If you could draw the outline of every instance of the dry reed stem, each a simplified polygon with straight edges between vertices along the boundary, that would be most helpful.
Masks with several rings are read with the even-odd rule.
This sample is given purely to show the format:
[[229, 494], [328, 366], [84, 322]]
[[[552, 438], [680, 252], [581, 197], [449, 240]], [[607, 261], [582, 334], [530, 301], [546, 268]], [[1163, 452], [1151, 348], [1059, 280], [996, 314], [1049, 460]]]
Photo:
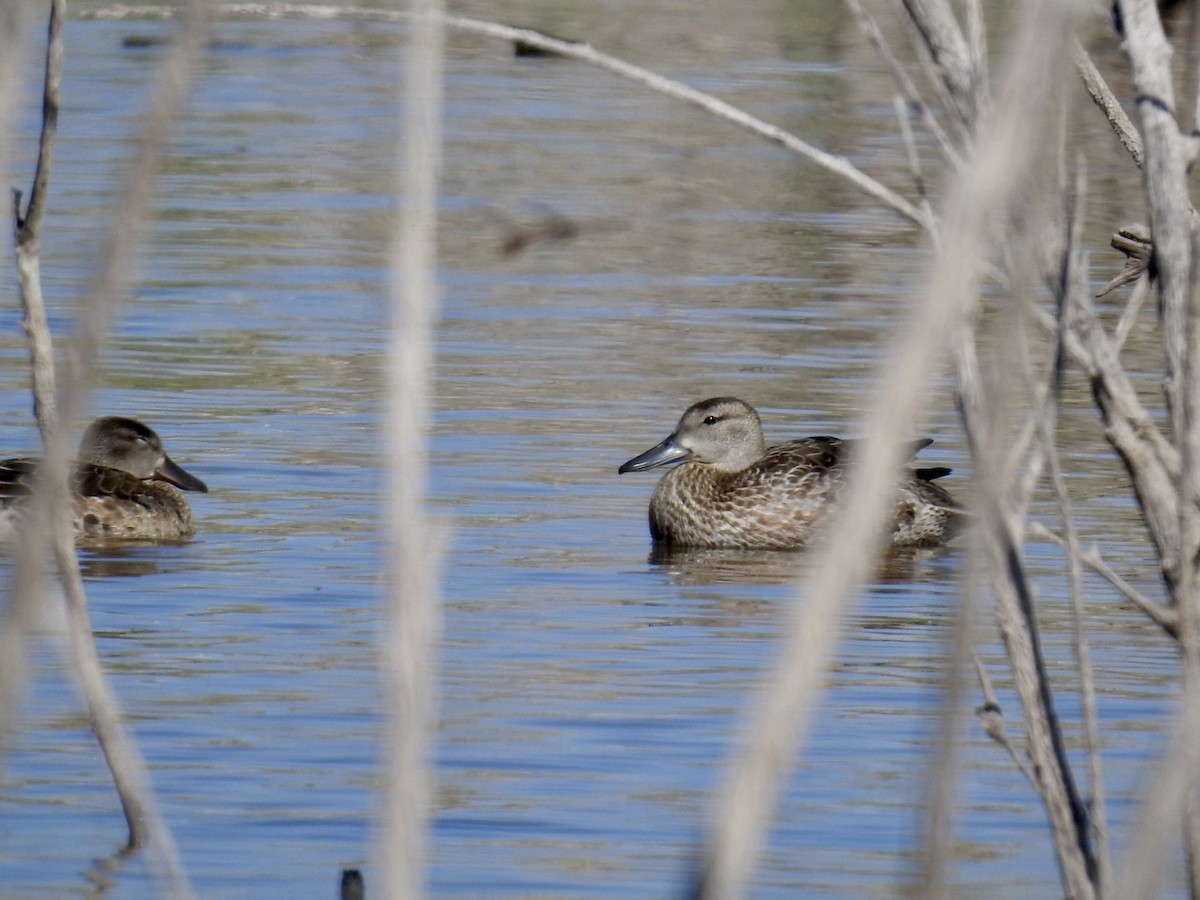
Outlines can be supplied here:
[[[1173, 638], [1178, 635], [1178, 616], [1176, 610], [1153, 601], [1143, 595], [1111, 569], [1104, 561], [1097, 550], [1080, 550], [1079, 558], [1082, 563], [1106, 580], [1141, 612]], [[1028, 530], [1029, 536], [1050, 541], [1065, 550], [1067, 546], [1065, 539], [1055, 534], [1040, 523], [1031, 523]]]
[[406, 49], [402, 138], [398, 159], [401, 215], [394, 231], [391, 252], [391, 324], [386, 373], [387, 418], [383, 424], [387, 480], [385, 523], [389, 563], [382, 665], [386, 708], [386, 785], [376, 863], [382, 885], [381, 896], [394, 900], [417, 900], [425, 895], [429, 853], [427, 831], [434, 804], [433, 734], [435, 726], [440, 615], [438, 599], [441, 544], [426, 510], [429, 438], [437, 303], [436, 268], [436, 216], [440, 169], [444, 25], [439, 0], [413, 0], [414, 19]]
[[[1064, 532], [1070, 603], [1072, 612], [1073, 644], [1079, 676], [1080, 705], [1082, 709], [1090, 791], [1087, 817], [1091, 830], [1091, 840], [1096, 862], [1095, 884], [1099, 895], [1104, 897], [1110, 878], [1107, 842], [1107, 817], [1100, 751], [1101, 739], [1096, 702], [1094, 673], [1085, 632], [1081, 548], [1055, 438], [1058, 403], [1067, 354], [1064, 336], [1067, 320], [1060, 314], [1061, 325], [1056, 343], [1052, 370], [1054, 403], [1046, 403], [1039, 419], [1042, 445]], [[1088, 292], [1088, 264], [1082, 236], [1086, 194], [1085, 162], [1080, 158], [1076, 164], [1076, 181], [1073, 206], [1066, 215], [1066, 236], [1058, 293], [1061, 311], [1069, 304], [1067, 297], [1071, 292]]]
[[982, 71], [976, 68], [977, 59], [961, 29], [947, 0], [902, 0], [920, 40], [919, 44], [930, 80], [939, 87], [944, 107], [954, 114], [964, 135], [974, 132], [984, 100], [984, 79]]
[[[1037, 790], [1037, 780], [1027, 761], [1026, 756], [1018, 751], [1008, 736], [1002, 706], [1001, 708], [982, 660], [973, 652], [973, 659], [978, 681], [986, 702], [975, 711], [982, 727], [986, 735], [1000, 745], [1009, 755], [1015, 766], [1025, 777], [1032, 789]], [[982, 551], [977, 547], [972, 553], [973, 557], [983, 557]], [[980, 540], [977, 529], [975, 539]]]
[[1076, 68], [1089, 94], [1096, 105], [1105, 116], [1114, 132], [1139, 169], [1144, 165], [1144, 153], [1141, 136], [1085, 49], [1077, 38], [1073, 38], [1071, 49]]
[[959, 782], [963, 759], [963, 735], [966, 712], [967, 670], [972, 663], [981, 668], [981, 664], [974, 652], [977, 613], [983, 582], [979, 554], [970, 554], [967, 559], [967, 569], [959, 581], [960, 601], [957, 605], [945, 641], [945, 662], [939, 674], [939, 692], [937, 738], [928, 758], [924, 780], [924, 800], [919, 825], [921, 832], [920, 845], [912, 888], [903, 894], [930, 900], [941, 900], [950, 896], [948, 873], [953, 860], [955, 827], [958, 818]]
[[[919, 112], [923, 123], [935, 140], [944, 157], [955, 171], [963, 164], [961, 155], [950, 140], [929, 106], [923, 99], [917, 86], [902, 64], [892, 51], [876, 21], [865, 8], [859, 0], [844, 0], [845, 4], [855, 17], [861, 31], [891, 73], [905, 101]], [[929, 223], [934, 221], [930, 214]]]
[[37, 579], [30, 574], [50, 552], [65, 593], [67, 629], [72, 659], [87, 705], [91, 726], [109, 766], [129, 828], [128, 846], [149, 848], [151, 868], [159, 876], [165, 897], [191, 897], [191, 890], [174, 841], [157, 807], [143, 758], [123, 722], [117, 700], [106, 681], [93, 638], [85, 594], [75, 552], [68, 484], [68, 452], [63, 432], [79, 417], [107, 326], [124, 292], [151, 208], [152, 190], [166, 149], [170, 128], [182, 105], [191, 69], [205, 41], [207, 19], [202, 2], [191, 2], [185, 9], [175, 44], [164, 60], [161, 79], [146, 117], [131, 173], [109, 231], [111, 244], [103, 255], [68, 356], [68, 372], [62, 394], [55, 386], [54, 360], [41, 291], [37, 257], [38, 235], [50, 173], [61, 62], [61, 4], [56, 2], [51, 21], [42, 139], [29, 211], [18, 220], [17, 259], [34, 379], [34, 405], [46, 449], [30, 505], [28, 539], [14, 578], [15, 604], [23, 608], [38, 601]]
[[[22, 566], [18, 559], [13, 570], [9, 600], [0, 623], [0, 743], [10, 734], [17, 699], [26, 676], [26, 645], [37, 614], [37, 588], [27, 583], [35, 573], [35, 567], [28, 565]], [[18, 97], [22, 95], [26, 40], [32, 34], [33, 3], [0, 3], [0, 172], [8, 173], [9, 150]], [[17, 274], [18, 283], [30, 277], [30, 273]], [[19, 207], [20, 200], [14, 197], [14, 209]], [[52, 55], [47, 54], [47, 67]]]
[[1184, 436], [1189, 429], [1184, 410], [1184, 384], [1191, 273], [1192, 220], [1186, 172], [1184, 140], [1175, 117], [1176, 103], [1170, 68], [1171, 51], [1153, 0], [1119, 0], [1134, 83], [1138, 92], [1137, 107], [1145, 149], [1144, 183], [1160, 287], [1167, 367], [1165, 388], [1174, 434]]
[[973, 343], [963, 342], [955, 349], [963, 420], [975, 465], [977, 515], [976, 528], [980, 533], [972, 547], [989, 558], [996, 601], [996, 617], [1012, 669], [1014, 684], [1022, 708], [1037, 790], [1050, 820], [1052, 834], [1066, 895], [1082, 899], [1093, 897], [1094, 863], [1087, 844], [1088, 829], [1085, 815], [1066, 756], [1044, 662], [1032, 590], [1025, 573], [1019, 537], [1024, 510], [1004, 501], [1011, 493], [996, 458], [998, 449], [991, 413], [993, 408], [984, 392]]
[[[914, 184], [914, 189], [919, 199], [921, 210], [931, 224], [936, 221], [922, 172], [920, 158], [908, 115], [908, 106], [900, 95], [894, 95], [893, 105]], [[930, 229], [930, 239], [936, 244], [937, 236], [936, 227]]]
[[995, 210], [1003, 210], [1026, 177], [1035, 157], [1026, 136], [1031, 122], [1041, 121], [1036, 106], [1047, 84], [1055, 84], [1055, 55], [1066, 42], [1068, 18], [1054, 5], [1029, 12], [1012, 58], [1022, 64], [1010, 66], [1005, 93], [980, 142], [976, 154], [953, 185], [945, 215], [944, 243], [935, 259], [929, 283], [896, 344], [880, 382], [884, 386], [861, 432], [867, 436], [846, 497], [807, 589], [799, 592], [797, 613], [788, 625], [774, 670], [740, 730], [739, 744], [714, 807], [702, 870], [692, 894], [707, 900], [737, 900], [747, 893], [754, 862], [763, 844], [777, 788], [814, 709], [845, 606], [870, 574], [891, 487], [898, 466], [900, 441], [916, 419], [921, 394], [936, 362], [975, 305]]
[[[1144, 185], [1154, 249], [1166, 366], [1165, 391], [1180, 467], [1176, 487], [1178, 498], [1174, 568], [1169, 582], [1179, 617], [1179, 638], [1183, 662], [1184, 717], [1178, 727], [1183, 742], [1194, 745], [1200, 742], [1200, 637], [1200, 490], [1200, 274], [1197, 270], [1197, 220], [1188, 196], [1188, 167], [1195, 144], [1180, 131], [1170, 68], [1171, 50], [1152, 0], [1118, 0], [1127, 36], [1126, 45], [1138, 94], [1137, 108], [1145, 146]], [[1184, 836], [1188, 843], [1189, 874], [1194, 890], [1200, 890], [1200, 822], [1196, 822], [1194, 796], [1197, 786], [1195, 750], [1176, 754], [1156, 778], [1160, 782], [1183, 782], [1170, 802], [1184, 822]], [[1158, 838], [1166, 839], [1168, 826], [1160, 818], [1154, 822]], [[1195, 75], [1189, 72], [1188, 83], [1195, 84]]]

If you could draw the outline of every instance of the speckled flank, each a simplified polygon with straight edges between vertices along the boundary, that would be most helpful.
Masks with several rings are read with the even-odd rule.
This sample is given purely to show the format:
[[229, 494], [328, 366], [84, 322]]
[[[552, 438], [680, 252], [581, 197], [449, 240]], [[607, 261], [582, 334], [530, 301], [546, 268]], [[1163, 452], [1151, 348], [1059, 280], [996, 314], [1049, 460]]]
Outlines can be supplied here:
[[[623, 465], [620, 472], [639, 471], [683, 460], [681, 464], [661, 479], [650, 501], [650, 535], [659, 544], [694, 547], [758, 549], [796, 549], [809, 543], [836, 506], [844, 481], [847, 443], [837, 438], [824, 436], [805, 438], [766, 449], [758, 415], [750, 405], [734, 398], [716, 398], [698, 403], [685, 412], [675, 432], [660, 444]], [[957, 531], [962, 512], [951, 496], [931, 480], [949, 473], [946, 468], [911, 470], [897, 487], [891, 525], [893, 546], [928, 546], [943, 543]], [[931, 442], [927, 440], [914, 443], [913, 454]]]

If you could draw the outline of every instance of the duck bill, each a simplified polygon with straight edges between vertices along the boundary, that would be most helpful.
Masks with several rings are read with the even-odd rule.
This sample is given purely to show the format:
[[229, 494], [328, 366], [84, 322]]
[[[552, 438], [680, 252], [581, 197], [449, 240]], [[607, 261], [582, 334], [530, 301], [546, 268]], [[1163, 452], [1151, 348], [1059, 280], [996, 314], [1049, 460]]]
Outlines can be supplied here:
[[686, 460], [692, 456], [692, 452], [677, 442], [676, 437], [673, 433], [670, 437], [654, 447], [626, 462], [618, 470], [619, 474], [642, 471]]
[[171, 484], [182, 490], [202, 492], [208, 493], [208, 489], [205, 483], [176, 464], [168, 457], [164, 457], [163, 461], [155, 472], [155, 477]]

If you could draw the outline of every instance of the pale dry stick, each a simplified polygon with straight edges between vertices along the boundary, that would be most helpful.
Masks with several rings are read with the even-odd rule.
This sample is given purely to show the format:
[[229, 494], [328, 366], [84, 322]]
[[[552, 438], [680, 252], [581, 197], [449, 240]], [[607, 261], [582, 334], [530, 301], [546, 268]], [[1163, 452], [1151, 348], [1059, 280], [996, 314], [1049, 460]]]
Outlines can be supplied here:
[[903, 0], [903, 4], [921, 39], [921, 46], [925, 50], [932, 81], [944, 89], [948, 107], [956, 116], [966, 135], [974, 130], [984, 99], [982, 73], [974, 67], [971, 49], [947, 0]]
[[19, 192], [14, 192], [15, 248], [22, 291], [23, 327], [30, 353], [33, 388], [33, 410], [44, 446], [54, 444], [61, 423], [58, 411], [58, 393], [51, 338], [41, 289], [40, 266], [40, 230], [45, 215], [48, 185], [57, 134], [63, 58], [63, 23], [65, 16], [65, 0], [51, 0], [44, 77], [42, 120], [34, 179], [26, 209], [22, 213]]
[[1179, 515], [1176, 482], [1181, 464], [1178, 451], [1165, 438], [1142, 404], [1118, 357], [1118, 352], [1099, 321], [1091, 297], [1073, 294], [1067, 311], [1069, 330], [1065, 345], [1091, 382], [1093, 396], [1101, 415], [1106, 437], [1125, 463], [1157, 553], [1161, 569], [1169, 591], [1173, 592], [1177, 568]]
[[398, 192], [402, 214], [393, 231], [391, 251], [391, 323], [386, 369], [387, 413], [384, 430], [388, 501], [384, 504], [388, 560], [385, 632], [382, 648], [383, 695], [386, 703], [384, 754], [387, 777], [375, 868], [381, 873], [382, 896], [394, 900], [416, 900], [425, 896], [429, 865], [428, 836], [434, 801], [433, 735], [437, 705], [437, 646], [440, 628], [439, 577], [442, 544], [427, 511], [430, 399], [432, 395], [434, 330], [438, 305], [436, 278], [437, 196], [440, 178], [444, 21], [439, 0], [413, 0], [414, 20], [405, 52], [402, 143], [398, 149]]
[[[205, 4], [195, 0], [186, 7], [176, 41], [163, 63], [162, 78], [144, 121], [144, 129], [122, 200], [109, 231], [111, 244], [105, 253], [69, 353], [65, 389], [59, 395], [45, 376], [34, 380], [35, 402], [45, 442], [45, 457], [31, 509], [32, 539], [25, 548], [27, 558], [39, 562], [45, 548], [51, 551], [66, 597], [66, 617], [72, 657], [86, 701], [91, 725], [111, 770], [129, 828], [128, 847], [148, 847], [151, 865], [162, 880], [162, 893], [172, 897], [190, 897], [192, 892], [173, 839], [157, 807], [144, 761], [121, 718], [120, 707], [104, 676], [95, 645], [75, 549], [69, 509], [67, 448], [62, 431], [78, 417], [107, 325], [124, 289], [150, 208], [151, 187], [161, 166], [171, 123], [181, 107], [191, 67], [206, 39]], [[49, 336], [43, 316], [36, 311], [26, 317], [35, 333], [30, 340], [35, 370], [53, 371]], [[49, 156], [39, 159], [39, 173], [32, 202], [39, 203], [48, 179]], [[22, 302], [41, 304], [40, 287], [30, 281]], [[21, 230], [36, 226], [38, 216], [26, 215]], [[25, 243], [36, 248], [36, 233], [25, 234]], [[48, 536], [46, 523], [54, 523]], [[60, 409], [53, 410], [56, 395]]]
[[[1185, 363], [1188, 351], [1188, 307], [1192, 282], [1191, 276], [1193, 219], [1189, 197], [1184, 138], [1179, 129], [1170, 65], [1172, 51], [1164, 33], [1154, 0], [1118, 0], [1126, 35], [1125, 45], [1131, 64], [1145, 154], [1144, 185], [1157, 266], [1167, 370], [1165, 389], [1174, 434], [1182, 455], [1200, 457], [1200, 432], [1194, 433], [1200, 424], [1191, 425], [1183, 407], [1188, 395], [1197, 395], [1186, 382]], [[1183, 514], [1196, 522], [1188, 524], [1180, 559], [1191, 561], [1200, 547], [1200, 515]], [[1184, 579], [1190, 591], [1196, 572], [1179, 572], [1176, 580]]]
[[[14, 708], [26, 671], [25, 652], [29, 634], [37, 614], [39, 590], [35, 578], [41, 573], [26, 556], [18, 555], [14, 562], [10, 585], [10, 601], [0, 622], [0, 742], [8, 736]], [[0, 3], [0, 172], [6, 173], [16, 101], [21, 92], [25, 44], [32, 33], [33, 3]], [[31, 255], [14, 244], [14, 257], [17, 263], [17, 282], [40, 291], [40, 280], [37, 275], [36, 247]], [[55, 54], [48, 48], [61, 45], [61, 12], [52, 7], [46, 55], [46, 94], [51, 88]], [[19, 199], [14, 197], [15, 219], [19, 218]]]
[[975, 467], [978, 540], [971, 546], [981, 549], [990, 559], [996, 603], [996, 617], [1009, 659], [1016, 691], [1021, 703], [1038, 793], [1047, 812], [1065, 893], [1080, 900], [1094, 897], [1095, 860], [1088, 842], [1089, 834], [1085, 807], [1076, 789], [1054, 704], [1042, 651], [1032, 590], [1025, 573], [1020, 540], [1024, 510], [1005, 502], [1012, 492], [1001, 478], [997, 444], [984, 429], [996, 430], [989, 414], [992, 407], [980, 376], [974, 341], [963, 341], [955, 349], [961, 415]]
[[1073, 644], [1079, 676], [1080, 705], [1082, 710], [1090, 789], [1088, 817], [1096, 863], [1096, 883], [1099, 896], [1105, 896], [1110, 878], [1107, 841], [1107, 816], [1100, 750], [1101, 739], [1096, 702], [1094, 670], [1085, 631], [1081, 552], [1080, 543], [1055, 437], [1058, 405], [1066, 361], [1065, 336], [1067, 328], [1066, 316], [1061, 314], [1069, 305], [1068, 295], [1072, 292], [1088, 292], [1088, 263], [1082, 236], [1086, 191], [1085, 162], [1081, 157], [1076, 164], [1076, 185], [1072, 207], [1068, 217], [1061, 276], [1057, 290], [1060, 301], [1060, 327], [1055, 345], [1055, 359], [1052, 367], [1054, 403], [1047, 403], [1039, 419], [1045, 458], [1064, 530], [1069, 591], [1072, 614]]
[[962, 157], [949, 138], [927, 103], [923, 99], [918, 88], [903, 65], [895, 55], [886, 41], [878, 24], [859, 0], [843, 0], [858, 22], [860, 30], [874, 48], [891, 73], [907, 103], [917, 109], [925, 126], [934, 138], [943, 155], [955, 171], [962, 166]]
[[[1185, 707], [1200, 708], [1200, 470], [1200, 308], [1197, 303], [1200, 281], [1195, 213], [1189, 201], [1189, 166], [1195, 146], [1180, 130], [1170, 67], [1171, 50], [1155, 5], [1151, 0], [1119, 0], [1126, 31], [1126, 44], [1138, 93], [1137, 103], [1146, 149], [1144, 184], [1154, 249], [1167, 372], [1165, 386], [1175, 440], [1180, 456], [1177, 565], [1173, 599], [1179, 612]], [[1194, 797], [1199, 781], [1192, 768], [1182, 793], [1187, 799], [1180, 810], [1188, 849], [1189, 879], [1193, 897], [1200, 897], [1200, 827]], [[1200, 723], [1185, 720], [1180, 729], [1200, 741]]]
[[[923, 212], [931, 223], [936, 221], [929, 198], [921, 168], [920, 158], [909, 120], [908, 112], [909, 106], [901, 95], [897, 94], [892, 100], [903, 143], [905, 148], [914, 185]], [[937, 234], [935, 228], [930, 231], [930, 237], [936, 247]]]
[[[1000, 410], [999, 376], [988, 390], [981, 376], [973, 336], [965, 331], [954, 349], [961, 415], [975, 467], [976, 494], [980, 507], [972, 550], [980, 550], [991, 559], [997, 619], [1007, 649], [1024, 718], [1037, 781], [1035, 786], [1049, 817], [1064, 886], [1070, 896], [1092, 896], [1096, 873], [1086, 808], [1076, 789], [1049, 683], [1030, 586], [1024, 569], [1019, 540], [1033, 483], [1028, 477], [1020, 490], [1013, 490], [1022, 475], [1010, 453], [1000, 449], [1006, 442], [998, 441]], [[1035, 378], [1028, 352], [1019, 353], [1023, 379], [1034, 394], [1033, 415], [1025, 418], [1019, 460], [1035, 475], [1046, 462], [1041, 444], [1026, 450], [1026, 442], [1038, 429], [1038, 423], [1054, 413], [1054, 392]], [[1030, 243], [1027, 239], [1008, 252], [1010, 256], [1030, 256]], [[1030, 222], [1033, 210], [1014, 204], [1010, 214]], [[1045, 128], [1052, 108], [1047, 98], [1035, 127]], [[1030, 267], [1014, 257], [1007, 265], [1018, 273]], [[1056, 144], [1041, 142], [1042, 157], [1055, 152]], [[1018, 311], [1035, 308], [1027, 296], [1017, 307]], [[1026, 333], [1018, 325], [1018, 339]], [[1025, 351], [1023, 339], [1017, 349]]]
[[798, 591], [796, 614], [787, 625], [771, 676], [753, 701], [739, 732], [738, 742], [714, 804], [700, 872], [688, 895], [709, 900], [739, 900], [746, 895], [754, 864], [763, 845], [780, 780], [807, 728], [832, 653], [844, 608], [869, 575], [882, 537], [880, 530], [900, 459], [901, 437], [917, 419], [918, 400], [937, 360], [977, 302], [980, 276], [996, 212], [1004, 210], [1034, 164], [1036, 143], [1026, 140], [1030, 118], [1036, 122], [1047, 84], [1056, 84], [1056, 56], [1061, 56], [1070, 23], [1068, 11], [1060, 4], [1029, 5], [1012, 57], [1002, 96], [995, 115], [990, 117], [974, 158], [955, 181], [948, 200], [942, 244], [927, 285], [894, 346], [880, 380], [882, 387], [861, 432], [867, 435], [845, 497], [806, 590]]
[[[980, 665], [974, 650], [977, 610], [982, 594], [982, 580], [979, 563], [980, 554], [968, 554], [966, 572], [959, 578], [959, 598], [945, 640], [944, 662], [939, 673], [939, 693], [936, 742], [927, 757], [920, 825], [921, 837], [912, 889], [902, 894], [929, 900], [941, 900], [949, 896], [947, 872], [951, 864], [958, 813], [959, 788], [963, 757], [963, 735], [967, 704], [967, 668], [972, 659]], [[1001, 719], [1000, 734], [1005, 737]]]
[[[1177, 637], [1178, 631], [1178, 615], [1176, 610], [1153, 601], [1149, 599], [1126, 581], [1105, 563], [1098, 551], [1094, 549], [1081, 551], [1079, 557], [1081, 562], [1107, 581], [1133, 605], [1172, 638]], [[1065, 540], [1052, 532], [1040, 523], [1029, 523], [1028, 536], [1051, 541], [1066, 550]]]
[[895, 211], [927, 230], [932, 226], [919, 209], [896, 193], [868, 176], [843, 157], [832, 155], [813, 146], [783, 129], [765, 122], [723, 101], [676, 81], [598, 51], [587, 45], [557, 40], [527, 29], [516, 29], [484, 21], [448, 15], [445, 19], [447, 26], [513, 40], [518, 40], [576, 59], [590, 63], [648, 87], [664, 95], [687, 102], [782, 146], [846, 180]]
[[[536, 31], [460, 16], [443, 15], [442, 20], [447, 27], [510, 41], [517, 41], [570, 58], [589, 63], [640, 84], [666, 96], [689, 103], [775, 143], [829, 171], [863, 191], [894, 211], [926, 230], [932, 227], [918, 207], [860, 170], [845, 158], [822, 151], [797, 136], [710, 95], [599, 51], [586, 44], [557, 39]], [[221, 4], [220, 13], [231, 16], [268, 17], [360, 18], [381, 21], [407, 21], [407, 14], [389, 10], [282, 3]], [[167, 16], [172, 15], [170, 7], [135, 7], [113, 6], [95, 13], [116, 16], [148, 15]]]
[[986, 702], [976, 711], [985, 734], [1004, 749], [1009, 755], [1019, 772], [1023, 774], [1032, 788], [1037, 790], [1037, 780], [1025, 756], [1018, 751], [1008, 736], [1002, 708], [998, 702], [985, 667], [978, 654], [973, 652], [972, 655], [978, 680]]
[[963, 0], [966, 22], [966, 39], [970, 54], [970, 65], [980, 82], [977, 90], [980, 96], [986, 98], [987, 94], [988, 60], [986, 23], [980, 0]]
[[1188, 30], [1186, 42], [1186, 52], [1184, 61], [1185, 77], [1184, 92], [1185, 98], [1190, 98], [1188, 105], [1191, 117], [1190, 122], [1182, 124], [1189, 137], [1187, 154], [1189, 165], [1194, 163], [1200, 150], [1197, 143], [1200, 138], [1200, 11], [1195, 4], [1188, 4]]
[[[1180, 620], [1175, 608], [1156, 603], [1115, 572], [1099, 553], [1093, 549], [1080, 551], [1079, 558], [1081, 562], [1107, 582], [1149, 619], [1171, 637], [1177, 637]], [[1028, 531], [1031, 537], [1050, 541], [1066, 550], [1066, 541], [1039, 522], [1031, 522]]]
[[1125, 344], [1150, 293], [1150, 278], [1144, 274], [1135, 281], [1130, 297], [1122, 311], [1112, 336], [1112, 342], [1115, 350], [1119, 354]]
[[1125, 112], [1119, 100], [1112, 91], [1087, 52], [1077, 38], [1072, 38], [1071, 49], [1076, 68], [1089, 94], [1095, 104], [1105, 116], [1111, 128], [1130, 155], [1139, 169], [1144, 166], [1144, 152], [1141, 137], [1133, 123]]

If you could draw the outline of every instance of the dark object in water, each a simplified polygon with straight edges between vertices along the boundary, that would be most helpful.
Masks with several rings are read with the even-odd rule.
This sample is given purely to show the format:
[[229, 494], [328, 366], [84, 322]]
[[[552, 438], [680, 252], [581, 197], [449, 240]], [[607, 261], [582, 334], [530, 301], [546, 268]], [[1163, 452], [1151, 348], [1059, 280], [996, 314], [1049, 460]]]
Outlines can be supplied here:
[[[514, 56], [519, 57], [561, 58], [561, 53], [538, 46], [521, 39], [517, 39], [513, 41], [514, 51]], [[527, 31], [533, 32], [548, 38], [571, 44], [582, 45], [583, 42], [558, 36], [547, 32], [522, 26], [518, 26]]]
[[340, 895], [341, 900], [365, 900], [365, 882], [359, 869], [345, 869], [341, 872]]

